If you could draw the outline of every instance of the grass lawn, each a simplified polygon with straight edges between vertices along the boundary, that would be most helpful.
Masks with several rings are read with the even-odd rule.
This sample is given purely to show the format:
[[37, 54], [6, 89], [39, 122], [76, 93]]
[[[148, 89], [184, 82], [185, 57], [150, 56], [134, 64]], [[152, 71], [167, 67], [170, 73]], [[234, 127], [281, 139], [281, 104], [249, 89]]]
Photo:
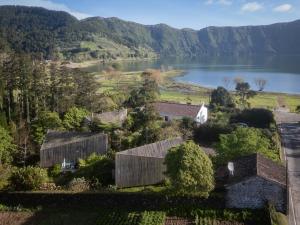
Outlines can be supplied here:
[[[209, 103], [209, 97], [212, 90], [191, 84], [183, 83], [178, 83], [171, 78], [182, 75], [185, 71], [177, 70], [173, 70], [171, 71], [161, 73], [160, 92], [161, 93], [160, 98], [161, 101], [168, 101], [181, 103], [185, 103], [189, 102], [195, 104]], [[132, 89], [141, 85], [142, 79], [142, 71], [137, 72], [118, 72], [114, 74], [97, 74], [98, 79], [101, 85], [99, 92], [108, 91], [117, 93], [121, 90], [127, 92]], [[271, 93], [261, 92], [254, 97], [249, 100], [251, 107], [274, 109], [280, 105], [284, 105], [294, 112], [297, 106], [300, 105], [300, 95], [293, 95], [277, 93]]]

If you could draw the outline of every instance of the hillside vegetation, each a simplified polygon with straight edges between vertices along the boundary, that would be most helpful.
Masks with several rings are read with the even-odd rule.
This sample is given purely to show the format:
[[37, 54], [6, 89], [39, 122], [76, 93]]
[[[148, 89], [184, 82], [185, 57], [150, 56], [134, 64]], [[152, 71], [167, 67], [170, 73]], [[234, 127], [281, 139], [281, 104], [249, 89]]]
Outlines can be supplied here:
[[74, 60], [98, 59], [107, 60], [125, 58], [131, 59], [152, 58], [160, 55], [175, 56], [195, 56], [229, 54], [300, 54], [300, 20], [288, 23], [282, 23], [265, 26], [221, 27], [209, 27], [198, 31], [190, 29], [176, 29], [163, 24], [147, 26], [114, 18], [95, 17], [79, 20], [65, 12], [52, 11], [41, 8], [17, 6], [1, 6], [0, 11], [0, 49], [12, 50], [30, 53], [42, 53], [44, 57], [49, 59], [56, 57]]

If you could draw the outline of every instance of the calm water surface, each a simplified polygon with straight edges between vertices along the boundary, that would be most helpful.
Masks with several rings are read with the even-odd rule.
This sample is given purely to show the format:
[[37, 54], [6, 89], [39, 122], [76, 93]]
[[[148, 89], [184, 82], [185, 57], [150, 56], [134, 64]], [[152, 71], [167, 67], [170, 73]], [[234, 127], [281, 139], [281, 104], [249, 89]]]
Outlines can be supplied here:
[[[152, 61], [134, 62], [126, 62], [122, 63], [123, 70], [128, 71], [140, 71], [149, 68], [166, 68], [181, 69], [186, 71], [185, 75], [174, 79], [180, 82], [187, 82], [206, 87], [214, 88], [218, 86], [225, 86], [230, 89], [234, 89], [234, 79], [238, 77], [250, 83], [252, 89], [257, 90], [258, 88], [255, 84], [255, 79], [265, 79], [267, 83], [264, 91], [300, 94], [300, 56], [260, 56], [232, 57], [213, 57], [191, 58], [167, 58]], [[99, 64], [90, 67], [85, 70], [93, 72], [103, 70], [104, 66], [103, 64]], [[229, 84], [224, 82], [224, 78], [230, 80]]]

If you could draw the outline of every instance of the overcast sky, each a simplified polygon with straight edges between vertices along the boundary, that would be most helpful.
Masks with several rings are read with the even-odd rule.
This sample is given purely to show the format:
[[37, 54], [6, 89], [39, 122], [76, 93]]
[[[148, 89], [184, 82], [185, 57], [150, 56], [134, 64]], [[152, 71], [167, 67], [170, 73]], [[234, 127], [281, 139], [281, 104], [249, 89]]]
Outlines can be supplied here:
[[165, 23], [174, 27], [181, 28], [189, 28], [198, 29], [209, 26], [231, 26], [250, 25], [269, 24], [279, 22], [293, 21], [300, 18], [300, 0], [215, 0], [0, 0], [0, 5], [16, 5], [39, 6], [49, 9], [67, 11], [79, 19], [82, 19], [91, 16], [115, 17], [144, 24], [150, 24]]

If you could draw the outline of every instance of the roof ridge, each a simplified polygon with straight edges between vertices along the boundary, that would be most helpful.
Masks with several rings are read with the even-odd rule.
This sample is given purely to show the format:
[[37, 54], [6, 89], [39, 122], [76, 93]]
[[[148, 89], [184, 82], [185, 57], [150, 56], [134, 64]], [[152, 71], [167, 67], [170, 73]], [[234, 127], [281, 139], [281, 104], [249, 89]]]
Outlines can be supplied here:
[[173, 104], [180, 105], [196, 106], [202, 107], [201, 106], [203, 105], [201, 104], [198, 105], [197, 103], [197, 105], [193, 104], [182, 103], [174, 102], [170, 102], [160, 101], [158, 102], [154, 102], [154, 104], [159, 103]]

